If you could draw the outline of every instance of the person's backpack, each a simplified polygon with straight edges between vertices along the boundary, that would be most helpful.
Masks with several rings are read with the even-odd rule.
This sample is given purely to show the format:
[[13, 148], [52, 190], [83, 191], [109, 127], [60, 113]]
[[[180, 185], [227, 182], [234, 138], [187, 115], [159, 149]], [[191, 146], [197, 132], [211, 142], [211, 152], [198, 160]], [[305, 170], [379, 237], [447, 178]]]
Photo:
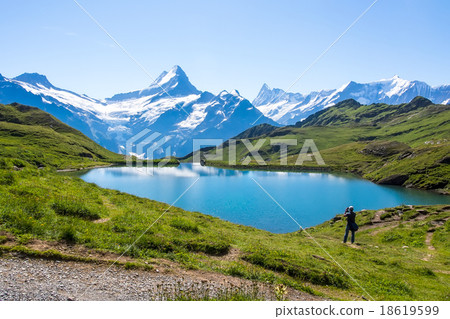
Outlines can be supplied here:
[[351, 230], [356, 231], [358, 231], [359, 227], [356, 223], [352, 223], [351, 228]]

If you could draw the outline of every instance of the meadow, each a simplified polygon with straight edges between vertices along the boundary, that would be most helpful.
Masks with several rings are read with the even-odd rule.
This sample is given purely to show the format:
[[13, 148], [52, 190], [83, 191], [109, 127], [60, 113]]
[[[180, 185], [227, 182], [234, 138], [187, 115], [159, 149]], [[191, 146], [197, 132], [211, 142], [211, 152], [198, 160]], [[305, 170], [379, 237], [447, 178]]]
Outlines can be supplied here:
[[[431, 206], [400, 206], [377, 211], [358, 211], [357, 222], [360, 226], [355, 246], [341, 243], [346, 223], [340, 215], [318, 226], [285, 234], [275, 234], [254, 228], [236, 224], [196, 212], [191, 212], [159, 202], [108, 189], [104, 189], [76, 178], [58, 173], [57, 169], [90, 167], [100, 165], [109, 165], [123, 161], [123, 157], [105, 150], [79, 133], [39, 110], [18, 105], [1, 106], [0, 132], [0, 251], [6, 259], [13, 253], [28, 257], [95, 262], [95, 257], [77, 256], [78, 247], [125, 256], [127, 260], [117, 264], [129, 269], [138, 268], [151, 271], [160, 264], [169, 261], [184, 269], [208, 271], [270, 284], [276, 288], [282, 285], [328, 299], [345, 300], [449, 300], [450, 222], [450, 207], [441, 205]], [[36, 241], [53, 243], [55, 247], [65, 247], [64, 251], [35, 248]], [[37, 112], [29, 118], [43, 117], [38, 123], [26, 118], [27, 112]], [[253, 299], [236, 295], [232, 298]]]

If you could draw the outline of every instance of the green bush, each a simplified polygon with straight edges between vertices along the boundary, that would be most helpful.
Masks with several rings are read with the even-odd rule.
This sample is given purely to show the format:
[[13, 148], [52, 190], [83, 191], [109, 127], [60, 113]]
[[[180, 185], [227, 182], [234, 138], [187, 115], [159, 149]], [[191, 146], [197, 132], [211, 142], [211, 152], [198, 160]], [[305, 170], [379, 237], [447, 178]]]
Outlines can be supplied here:
[[76, 230], [72, 225], [68, 225], [64, 227], [63, 228], [60, 234], [59, 239], [68, 243], [73, 244], [77, 242], [78, 240], [78, 238]]
[[88, 207], [82, 203], [78, 201], [74, 200], [62, 199], [58, 199], [51, 206], [55, 213], [59, 215], [66, 216], [71, 216], [80, 218], [88, 220], [95, 220], [100, 218], [101, 216], [98, 209], [92, 208], [93, 207]]

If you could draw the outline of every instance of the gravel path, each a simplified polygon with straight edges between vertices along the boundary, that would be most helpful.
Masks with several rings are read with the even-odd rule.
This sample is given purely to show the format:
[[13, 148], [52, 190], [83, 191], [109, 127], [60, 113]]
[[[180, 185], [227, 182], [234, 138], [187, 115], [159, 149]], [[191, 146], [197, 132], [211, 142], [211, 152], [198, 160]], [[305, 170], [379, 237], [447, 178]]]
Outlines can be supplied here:
[[[207, 296], [212, 297], [238, 291], [257, 296], [262, 299], [271, 300], [275, 298], [272, 286], [223, 275], [190, 271], [186, 271], [182, 273], [157, 273], [156, 271], [128, 270], [114, 266], [99, 280], [100, 276], [107, 270], [108, 266], [88, 263], [57, 261], [12, 257], [10, 258], [0, 258], [0, 300], [156, 300], [173, 299], [181, 293], [198, 296]], [[316, 300], [319, 298], [290, 289], [288, 297], [291, 300]]]

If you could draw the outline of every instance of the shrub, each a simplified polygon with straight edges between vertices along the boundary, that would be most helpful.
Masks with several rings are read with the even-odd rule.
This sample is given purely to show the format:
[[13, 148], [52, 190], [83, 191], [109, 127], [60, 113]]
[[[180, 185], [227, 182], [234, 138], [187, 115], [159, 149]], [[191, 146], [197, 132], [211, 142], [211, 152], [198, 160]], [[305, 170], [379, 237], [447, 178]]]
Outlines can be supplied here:
[[72, 225], [68, 225], [63, 228], [60, 234], [59, 239], [72, 244], [77, 242], [78, 240], [78, 238], [76, 230]]
[[52, 209], [54, 210], [56, 214], [66, 216], [71, 216], [80, 218], [88, 220], [95, 220], [100, 218], [100, 214], [98, 210], [94, 208], [88, 207], [82, 203], [78, 201], [65, 199], [60, 199], [55, 201], [52, 205]]

